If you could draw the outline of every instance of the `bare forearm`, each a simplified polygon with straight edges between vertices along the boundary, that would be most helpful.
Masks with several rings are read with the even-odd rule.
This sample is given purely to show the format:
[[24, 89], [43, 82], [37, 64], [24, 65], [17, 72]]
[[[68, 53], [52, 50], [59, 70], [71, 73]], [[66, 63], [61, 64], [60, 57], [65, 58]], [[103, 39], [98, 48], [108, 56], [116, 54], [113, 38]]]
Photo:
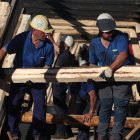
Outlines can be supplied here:
[[123, 52], [119, 54], [116, 58], [114, 62], [109, 66], [112, 70], [113, 71], [114, 71], [121, 67], [124, 63], [128, 56], [127, 57], [127, 52]]
[[89, 113], [92, 114], [95, 112], [96, 100], [96, 95], [95, 90], [92, 90], [92, 92], [91, 90], [89, 94], [90, 98], [90, 106]]

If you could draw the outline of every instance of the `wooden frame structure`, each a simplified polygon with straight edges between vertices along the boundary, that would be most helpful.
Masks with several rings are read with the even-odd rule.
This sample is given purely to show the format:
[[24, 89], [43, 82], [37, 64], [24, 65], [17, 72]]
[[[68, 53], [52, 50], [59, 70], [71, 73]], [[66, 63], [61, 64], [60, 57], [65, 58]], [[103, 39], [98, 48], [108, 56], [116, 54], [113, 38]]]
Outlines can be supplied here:
[[[56, 69], [51, 71], [52, 70], [32, 69], [27, 71], [24, 69], [19, 69], [15, 70], [11, 69], [5, 69], [5, 71], [9, 77], [10, 81], [17, 83], [21, 82], [25, 83], [28, 78], [34, 82], [48, 82], [52, 81], [59, 82], [70, 82], [85, 81], [92, 76], [93, 79], [99, 81], [104, 81], [104, 80], [98, 77], [100, 70], [103, 70], [104, 68], [95, 69], [93, 68], [84, 68], [82, 69], [76, 68], [72, 69], [59, 69], [61, 70]], [[67, 21], [62, 19], [49, 19], [56, 32], [54, 35], [55, 40], [57, 43], [61, 35], [60, 34], [78, 35], [83, 34], [94, 35], [98, 33], [98, 30], [96, 26], [96, 21], [92, 20], [76, 20], [78, 21], [71, 20]], [[137, 64], [139, 64], [140, 62], [140, 24], [136, 22], [127, 22], [117, 21], [116, 23], [119, 30], [121, 30], [129, 34], [130, 38], [132, 41], [132, 45]], [[132, 82], [140, 81], [140, 68], [138, 67], [133, 67], [129, 68], [125, 67], [122, 67], [122, 68], [115, 72], [115, 80], [119, 81], [123, 81]], [[0, 42], [1, 44], [1, 39], [3, 35], [8, 21], [14, 5], [11, 5], [9, 3], [3, 2], [0, 1], [0, 17], [1, 15], [0, 24]], [[32, 15], [28, 15], [22, 14], [19, 19], [19, 21], [16, 29], [14, 35], [15, 35], [28, 29], [29, 23]], [[6, 94], [5, 90], [0, 89], [0, 114], [3, 114], [0, 117], [0, 125], [4, 114], [4, 110], [2, 110], [4, 105], [4, 98]], [[77, 39], [74, 48], [70, 51], [74, 54], [78, 55], [78, 53], [79, 49], [82, 44], [83, 43], [87, 43], [87, 41], [83, 39]], [[13, 55], [7, 55], [7, 56], [3, 64], [3, 68], [7, 68], [12, 67], [12, 63], [15, 56]], [[47, 103], [51, 97], [51, 88], [48, 88], [47, 92], [48, 94], [48, 98]], [[130, 128], [134, 128], [134, 131], [140, 128], [139, 124], [137, 125], [132, 126]], [[21, 78], [21, 72], [25, 77], [26, 78]], [[76, 115], [79, 121], [81, 116], [77, 116]], [[36, 74], [32, 75], [33, 71]], [[15, 3], [15, 0], [13, 0], [13, 4]], [[51, 73], [52, 77], [48, 75]], [[131, 138], [130, 137], [130, 136], [126, 138], [127, 139]], [[137, 121], [140, 123], [140, 120]], [[31, 118], [31, 114], [29, 114], [30, 116]]]

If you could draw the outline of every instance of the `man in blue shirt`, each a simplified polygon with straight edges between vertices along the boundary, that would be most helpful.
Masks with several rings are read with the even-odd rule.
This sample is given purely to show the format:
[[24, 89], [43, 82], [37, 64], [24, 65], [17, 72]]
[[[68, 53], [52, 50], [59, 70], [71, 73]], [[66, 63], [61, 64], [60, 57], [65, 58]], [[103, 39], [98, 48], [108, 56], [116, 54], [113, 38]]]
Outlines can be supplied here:
[[112, 110], [112, 106], [114, 102], [114, 126], [110, 135], [110, 140], [122, 140], [123, 131], [123, 127], [125, 123], [126, 115], [126, 109], [129, 102], [130, 97], [131, 89], [129, 85], [124, 83], [115, 83], [111, 82], [113, 79], [113, 73], [119, 68], [124, 65], [129, 65], [133, 64], [133, 61], [131, 61], [129, 53], [128, 44], [129, 43], [128, 39], [125, 34], [117, 30], [115, 30], [116, 26], [115, 20], [114, 20], [112, 16], [107, 13], [102, 13], [104, 14], [99, 15], [97, 19], [97, 27], [99, 28], [99, 32], [98, 36], [93, 39], [92, 39], [89, 50], [89, 58], [90, 66], [107, 66], [107, 69], [106, 69], [99, 75], [106, 80], [107, 80], [107, 82], [102, 84], [99, 84], [99, 95], [101, 106], [99, 114], [99, 125], [97, 130], [98, 136], [98, 140], [106, 140], [107, 138], [108, 129]]
[[[43, 67], [48, 68], [52, 65], [54, 57], [54, 48], [52, 44], [49, 39], [46, 38], [51, 34], [53, 30], [46, 16], [40, 15], [36, 15], [32, 20], [30, 24], [32, 28], [32, 31], [30, 31], [24, 32], [16, 36], [4, 47], [0, 50], [0, 60], [1, 60], [5, 57], [7, 53], [10, 54], [16, 53], [16, 55], [13, 63], [13, 67], [16, 68], [32, 68]], [[30, 92], [33, 98], [34, 103], [33, 116], [33, 135], [35, 140], [37, 140], [41, 137], [48, 132], [44, 132], [46, 124], [45, 100], [46, 90], [46, 84], [41, 84], [33, 83], [29, 86], [28, 84], [13, 84], [13, 82], [10, 86], [10, 93], [8, 98], [7, 111], [7, 122], [9, 129], [10, 132], [14, 140], [19, 140], [21, 135], [19, 131], [18, 125], [20, 120], [20, 114], [21, 106], [25, 93], [26, 92]]]

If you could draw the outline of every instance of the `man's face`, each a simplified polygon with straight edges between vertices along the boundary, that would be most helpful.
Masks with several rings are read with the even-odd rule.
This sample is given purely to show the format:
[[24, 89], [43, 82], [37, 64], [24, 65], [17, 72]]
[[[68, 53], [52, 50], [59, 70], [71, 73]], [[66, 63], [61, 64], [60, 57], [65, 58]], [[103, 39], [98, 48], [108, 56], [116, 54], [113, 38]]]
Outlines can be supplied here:
[[33, 33], [34, 37], [38, 40], [45, 40], [47, 36], [47, 34], [39, 30], [35, 29], [34, 28]]
[[102, 32], [102, 37], [104, 40], [111, 41], [113, 40], [115, 33], [115, 31], [113, 29], [112, 31], [106, 32]]

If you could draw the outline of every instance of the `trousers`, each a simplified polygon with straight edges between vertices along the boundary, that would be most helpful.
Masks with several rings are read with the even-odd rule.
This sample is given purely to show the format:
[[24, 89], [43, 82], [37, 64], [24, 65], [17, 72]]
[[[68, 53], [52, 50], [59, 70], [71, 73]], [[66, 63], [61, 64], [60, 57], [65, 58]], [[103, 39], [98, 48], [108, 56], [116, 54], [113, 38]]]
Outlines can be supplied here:
[[100, 85], [98, 91], [100, 102], [99, 120], [99, 125], [97, 129], [98, 137], [103, 138], [107, 137], [110, 120], [112, 113], [112, 106], [114, 103], [114, 126], [110, 134], [113, 139], [114, 137], [114, 140], [122, 140], [123, 132], [123, 127], [125, 123], [126, 118], [127, 108], [129, 101], [131, 93], [131, 88], [129, 84], [124, 84], [118, 83], [114, 84], [106, 83], [108, 84]]
[[[58, 116], [63, 116], [67, 114], [68, 112], [68, 107], [66, 103], [66, 95], [67, 85], [62, 83], [60, 84], [53, 84], [52, 88], [53, 100], [55, 111]], [[70, 126], [67, 126], [63, 124], [57, 124], [56, 127], [56, 135], [58, 134], [63, 136], [65, 135], [69, 135], [67, 136], [71, 135], [72, 132]]]
[[22, 102], [24, 98], [25, 93], [28, 92], [28, 93], [30, 92], [33, 99], [34, 104], [33, 113], [33, 134], [34, 138], [38, 137], [44, 133], [44, 129], [46, 126], [45, 120], [46, 116], [45, 101], [46, 88], [45, 84], [35, 84], [31, 87], [30, 88], [25, 84], [11, 84], [10, 89], [7, 106], [7, 115], [8, 127], [12, 136], [16, 136], [20, 137], [20, 133], [18, 125], [19, 125], [20, 119], [21, 108]]

